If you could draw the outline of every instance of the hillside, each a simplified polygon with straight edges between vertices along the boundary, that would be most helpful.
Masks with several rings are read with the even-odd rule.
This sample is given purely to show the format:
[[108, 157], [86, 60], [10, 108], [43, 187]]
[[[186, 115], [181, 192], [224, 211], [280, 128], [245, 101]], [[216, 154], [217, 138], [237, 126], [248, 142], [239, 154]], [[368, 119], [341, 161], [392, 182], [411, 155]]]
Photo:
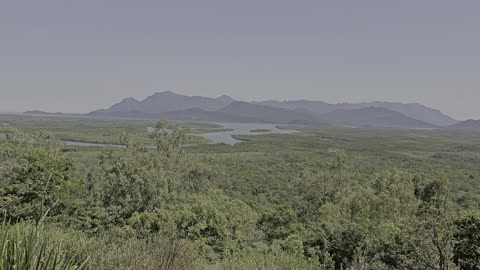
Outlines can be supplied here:
[[430, 108], [424, 105], [416, 103], [403, 103], [383, 102], [377, 102], [357, 103], [349, 103], [337, 104], [338, 109], [356, 109], [372, 107], [382, 107], [393, 111], [398, 112], [408, 117], [428, 123], [433, 125], [440, 126], [446, 126], [454, 124], [458, 122], [458, 121], [444, 114], [440, 111], [435, 109]]
[[463, 121], [447, 127], [449, 129], [467, 130], [471, 130], [480, 131], [480, 120], [474, 120], [470, 119], [470, 120]]
[[381, 107], [369, 107], [367, 108], [349, 110], [338, 110], [322, 115], [322, 117], [332, 123], [347, 124], [357, 126], [386, 127], [405, 128], [432, 128], [436, 126], [408, 117], [398, 112]]
[[331, 104], [320, 101], [300, 100], [284, 101], [280, 101], [268, 100], [270, 101], [254, 102], [256, 104], [279, 108], [294, 110], [295, 109], [304, 109], [316, 114], [319, 115], [339, 110], [349, 110], [373, 107], [382, 107], [397, 112], [401, 113], [408, 117], [434, 125], [441, 126], [448, 126], [457, 123], [458, 121], [444, 114], [440, 111], [417, 103], [404, 103], [382, 102], [350, 103]]
[[90, 113], [91, 115], [100, 114], [122, 112], [130, 112], [134, 111], [143, 112], [149, 114], [156, 114], [165, 112], [186, 110], [193, 109], [200, 109], [208, 111], [215, 111], [226, 106], [234, 100], [225, 95], [217, 98], [202, 97], [196, 96], [186, 96], [177, 94], [169, 91], [159, 92], [152, 95], [143, 100], [139, 101], [133, 98], [127, 98], [107, 109], [99, 110]]
[[301, 109], [306, 110], [318, 115], [327, 113], [336, 110], [335, 105], [326, 103], [321, 101], [299, 100], [285, 101], [267, 100], [269, 101], [251, 102], [254, 104], [272, 107], [293, 110], [297, 110]]
[[218, 111], [224, 113], [228, 115], [233, 115], [255, 119], [261, 122], [271, 123], [306, 124], [316, 124], [325, 123], [320, 118], [310, 113], [279, 108], [276, 108], [244, 102], [237, 101], [232, 103], [226, 107]]
[[207, 111], [200, 109], [191, 109], [187, 110], [167, 112], [159, 114], [159, 118], [171, 120], [192, 121], [215, 122], [236, 122], [249, 123], [268, 122], [261, 119], [244, 116], [234, 115], [229, 114], [218, 111], [215, 112]]

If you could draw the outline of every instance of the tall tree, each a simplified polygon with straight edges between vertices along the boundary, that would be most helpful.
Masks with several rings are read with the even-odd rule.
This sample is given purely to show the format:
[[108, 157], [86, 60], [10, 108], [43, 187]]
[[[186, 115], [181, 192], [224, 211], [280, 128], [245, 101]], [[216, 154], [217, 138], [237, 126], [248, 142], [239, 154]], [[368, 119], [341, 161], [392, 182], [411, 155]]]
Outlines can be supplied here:
[[8, 220], [12, 221], [33, 219], [39, 221], [41, 215], [57, 201], [66, 188], [69, 182], [72, 178], [73, 166], [73, 161], [63, 155], [64, 149], [61, 143], [49, 134], [44, 132], [41, 132], [35, 135], [29, 135], [16, 129], [7, 127], [0, 130], [0, 209], [5, 212], [5, 216]]

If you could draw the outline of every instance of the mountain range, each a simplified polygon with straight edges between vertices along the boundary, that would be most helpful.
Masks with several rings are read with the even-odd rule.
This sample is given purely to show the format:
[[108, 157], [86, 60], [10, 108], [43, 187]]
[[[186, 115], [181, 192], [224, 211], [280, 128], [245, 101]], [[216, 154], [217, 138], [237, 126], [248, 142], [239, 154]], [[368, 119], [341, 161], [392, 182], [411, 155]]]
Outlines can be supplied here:
[[453, 125], [459, 122], [435, 109], [416, 103], [371, 102], [367, 103], [347, 103], [331, 104], [320, 101], [303, 100], [281, 101], [272, 100], [247, 102], [239, 101], [225, 95], [216, 98], [180, 95], [170, 91], [156, 93], [143, 100], [137, 100], [133, 98], [127, 98], [109, 108], [97, 110], [87, 114], [91, 116], [126, 117], [135, 118], [162, 118], [172, 120], [195, 121], [240, 122], [291, 124], [311, 124], [315, 125], [324, 124], [351, 125], [359, 126], [382, 127], [415, 128], [430, 128]]
[[[312, 125], [326, 125], [372, 127], [414, 128], [443, 128], [473, 130], [480, 130], [480, 121], [472, 120], [461, 122], [454, 119], [435, 109], [416, 103], [371, 102], [359, 103], [344, 103], [332, 104], [320, 101], [303, 100], [277, 101], [273, 100], [248, 102], [238, 101], [226, 95], [216, 98], [180, 95], [170, 91], [156, 93], [142, 100], [127, 98], [107, 108], [90, 112], [85, 116], [135, 118], [158, 119], [189, 121], [227, 122], [262, 123]], [[26, 114], [49, 114], [43, 112], [35, 111], [30, 111]]]
[[368, 108], [350, 109], [342, 109], [327, 113], [322, 115], [331, 122], [343, 124], [354, 124], [362, 126], [379, 127], [415, 128], [435, 128], [435, 125], [409, 117], [399, 112], [382, 107], [366, 107]]
[[351, 110], [374, 107], [385, 108], [402, 114], [408, 117], [438, 126], [448, 126], [457, 123], [458, 121], [442, 113], [438, 110], [430, 108], [418, 103], [406, 103], [381, 102], [355, 103], [347, 103], [331, 104], [320, 101], [299, 100], [287, 101], [277, 101], [269, 100], [271, 101], [253, 102], [256, 104], [287, 109], [305, 109], [319, 115], [326, 114], [338, 110]]
[[170, 91], [163, 92], [159, 92], [152, 95], [141, 101], [135, 99], [130, 97], [125, 99], [119, 103], [113, 105], [109, 108], [93, 112], [97, 114], [108, 113], [115, 113], [119, 112], [123, 113], [136, 111], [148, 114], [157, 114], [166, 112], [179, 111], [193, 109], [200, 109], [208, 111], [215, 111], [225, 107], [234, 101], [233, 99], [225, 95], [217, 98], [213, 98], [196, 96], [186, 96], [177, 94]]

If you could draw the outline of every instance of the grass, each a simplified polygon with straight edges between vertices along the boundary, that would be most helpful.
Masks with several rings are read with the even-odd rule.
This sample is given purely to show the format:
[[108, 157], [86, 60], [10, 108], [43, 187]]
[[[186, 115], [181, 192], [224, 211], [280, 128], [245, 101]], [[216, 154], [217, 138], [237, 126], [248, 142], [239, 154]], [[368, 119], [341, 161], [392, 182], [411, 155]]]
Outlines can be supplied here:
[[75, 256], [66, 256], [64, 248], [61, 244], [54, 244], [47, 239], [42, 233], [41, 229], [23, 224], [19, 224], [12, 226], [4, 224], [0, 227], [0, 269], [4, 270], [11, 269], [34, 270], [71, 270], [76, 269], [78, 270], [85, 269], [87, 260], [76, 260]]
[[235, 129], [225, 128], [199, 128], [191, 130], [191, 134], [203, 134], [207, 133], [224, 132], [232, 131]]
[[126, 270], [149, 269], [182, 270], [247, 270], [254, 269], [265, 270], [276, 269], [280, 270], [299, 269], [321, 269], [317, 263], [308, 261], [299, 255], [294, 255], [281, 251], [258, 252], [251, 250], [245, 250], [227, 258], [220, 262], [211, 262], [200, 257], [191, 241], [173, 238], [150, 237], [148, 240], [122, 236], [122, 232], [112, 231], [95, 237], [91, 237], [81, 232], [68, 229], [51, 224], [43, 230], [38, 241], [38, 245], [31, 245], [32, 241], [36, 241], [35, 232], [32, 226], [25, 223], [19, 224], [0, 227], [0, 236], [6, 243], [2, 244], [4, 256], [0, 257], [0, 269], [45, 270], [114, 270], [119, 269]]
[[259, 133], [271, 132], [271, 130], [267, 129], [252, 129], [254, 130], [250, 130], [250, 132]]

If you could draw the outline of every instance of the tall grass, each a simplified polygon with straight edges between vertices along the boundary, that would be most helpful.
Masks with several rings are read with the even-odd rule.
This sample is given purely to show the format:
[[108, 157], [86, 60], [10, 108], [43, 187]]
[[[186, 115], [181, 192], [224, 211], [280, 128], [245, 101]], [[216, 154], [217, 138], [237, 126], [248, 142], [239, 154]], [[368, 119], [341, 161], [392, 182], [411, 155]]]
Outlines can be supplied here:
[[11, 226], [5, 223], [0, 226], [0, 270], [71, 270], [75, 269], [80, 270], [85, 268], [86, 261], [81, 262], [75, 261], [75, 256], [67, 257], [61, 244], [52, 244], [42, 233], [40, 228], [35, 227], [24, 224], [19, 224]]

